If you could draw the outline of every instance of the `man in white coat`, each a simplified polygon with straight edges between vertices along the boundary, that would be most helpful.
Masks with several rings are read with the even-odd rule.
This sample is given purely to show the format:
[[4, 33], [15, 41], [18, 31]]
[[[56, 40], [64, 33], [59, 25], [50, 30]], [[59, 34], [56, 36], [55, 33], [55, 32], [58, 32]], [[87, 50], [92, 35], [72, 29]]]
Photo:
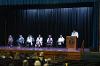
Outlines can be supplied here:
[[58, 47], [61, 48], [62, 48], [65, 40], [61, 34], [60, 37], [59, 36], [57, 43], [58, 41]]
[[39, 33], [39, 36], [37, 37], [35, 47], [39, 47], [40, 48], [41, 47], [43, 43], [43, 39]]
[[32, 47], [33, 46], [34, 38], [33, 39], [32, 35], [29, 35], [27, 38], [26, 43], [27, 41], [27, 46]]

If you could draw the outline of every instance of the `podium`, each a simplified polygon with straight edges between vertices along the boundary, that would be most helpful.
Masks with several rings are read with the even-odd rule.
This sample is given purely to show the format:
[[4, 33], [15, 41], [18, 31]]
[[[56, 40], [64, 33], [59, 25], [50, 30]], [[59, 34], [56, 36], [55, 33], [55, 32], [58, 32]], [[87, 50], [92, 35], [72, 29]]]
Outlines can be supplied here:
[[77, 47], [77, 37], [75, 36], [66, 36], [66, 48], [68, 49], [72, 48], [70, 49], [76, 49]]

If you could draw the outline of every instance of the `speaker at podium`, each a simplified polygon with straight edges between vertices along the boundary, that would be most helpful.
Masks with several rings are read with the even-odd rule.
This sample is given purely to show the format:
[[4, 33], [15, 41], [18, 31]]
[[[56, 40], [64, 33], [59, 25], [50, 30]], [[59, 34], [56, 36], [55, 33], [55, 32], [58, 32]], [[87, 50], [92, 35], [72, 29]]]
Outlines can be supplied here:
[[66, 36], [66, 48], [69, 49], [77, 49], [77, 36]]

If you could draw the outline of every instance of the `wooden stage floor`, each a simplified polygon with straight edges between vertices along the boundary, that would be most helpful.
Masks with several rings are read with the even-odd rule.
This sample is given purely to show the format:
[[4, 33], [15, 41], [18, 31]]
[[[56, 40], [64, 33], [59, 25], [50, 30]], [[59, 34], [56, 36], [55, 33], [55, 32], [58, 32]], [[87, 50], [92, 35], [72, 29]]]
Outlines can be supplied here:
[[[0, 51], [1, 50], [14, 51], [14, 50], [19, 51], [34, 51], [32, 50], [37, 51], [56, 51], [69, 52], [80, 52], [80, 48], [79, 47], [76, 51], [76, 49], [73, 49], [69, 48], [71, 49], [63, 48], [44, 48], [46, 47], [42, 48], [31, 48], [19, 47], [10, 47], [12, 48], [6, 47], [0, 47]], [[89, 52], [90, 50], [87, 48], [84, 49], [85, 52]]]
[[[15, 52], [24, 53], [35, 53], [39, 54], [40, 52], [44, 52], [44, 57], [47, 58], [54, 58], [52, 59], [56, 58], [60, 58], [61, 57], [65, 59], [66, 60], [80, 60], [81, 58], [81, 54], [80, 49], [74, 50], [76, 49], [72, 49], [60, 48], [32, 48], [18, 47], [11, 47], [13, 48], [5, 47], [0, 47], [0, 52], [11, 52], [15, 54]], [[84, 49], [85, 52], [89, 52], [89, 49]]]

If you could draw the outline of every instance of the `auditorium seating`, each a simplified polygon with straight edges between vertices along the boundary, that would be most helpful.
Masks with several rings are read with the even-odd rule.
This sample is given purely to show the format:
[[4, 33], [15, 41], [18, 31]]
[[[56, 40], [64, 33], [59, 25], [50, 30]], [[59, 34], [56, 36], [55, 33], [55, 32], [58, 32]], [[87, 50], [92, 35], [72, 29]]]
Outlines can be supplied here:
[[[23, 53], [19, 54], [21, 53], [17, 53], [14, 55], [18, 57], [15, 58], [11, 53], [4, 52], [0, 52], [0, 66], [34, 66], [34, 62], [36, 62], [36, 60], [37, 60], [39, 56], [35, 56], [38, 54], [33, 55], [32, 53], [26, 54]], [[71, 60], [64, 60], [63, 61], [64, 57], [55, 57], [54, 59], [56, 60], [50, 59], [52, 58], [45, 59], [45, 61], [44, 66], [49, 66], [47, 65], [52, 66], [66, 66], [66, 62], [68, 66], [85, 66], [83, 65], [88, 66], [98, 66], [96, 65], [100, 64], [100, 62], [95, 62], [97, 63], [91, 62], [90, 63], [88, 59], [88, 61], [84, 60], [75, 60], [77, 61]], [[42, 53], [39, 55], [43, 56]]]

